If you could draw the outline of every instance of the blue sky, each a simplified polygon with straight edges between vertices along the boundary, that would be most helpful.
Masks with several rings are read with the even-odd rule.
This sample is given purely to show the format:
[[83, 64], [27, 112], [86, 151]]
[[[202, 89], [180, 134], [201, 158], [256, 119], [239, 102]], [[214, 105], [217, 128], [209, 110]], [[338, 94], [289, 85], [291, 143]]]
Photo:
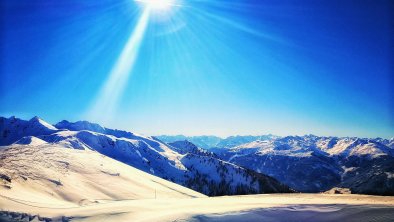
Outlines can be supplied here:
[[[0, 115], [27, 118], [37, 115], [52, 123], [65, 119], [73, 121], [84, 119], [104, 124], [108, 127], [124, 129], [149, 135], [168, 134], [203, 135], [210, 134], [222, 136], [254, 134], [301, 135], [305, 134], [372, 137], [394, 137], [393, 78], [393, 2], [388, 0], [340, 1], [240, 0], [228, 1], [220, 0], [178, 1], [176, 6], [164, 11], [151, 10], [135, 44], [131, 44], [135, 56], [132, 63], [129, 54], [124, 61], [120, 59], [142, 20], [145, 8], [142, 3], [129, 0], [78, 1], [74, 0], [4, 0], [0, 2], [2, 10], [1, 61]], [[109, 79], [119, 61], [123, 61], [121, 65], [128, 67], [123, 79], [111, 85]]]

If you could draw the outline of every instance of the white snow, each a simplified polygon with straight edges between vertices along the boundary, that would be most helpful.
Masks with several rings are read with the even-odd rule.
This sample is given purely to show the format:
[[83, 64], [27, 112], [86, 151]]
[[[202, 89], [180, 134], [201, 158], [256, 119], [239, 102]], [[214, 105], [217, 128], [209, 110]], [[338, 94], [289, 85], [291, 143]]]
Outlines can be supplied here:
[[42, 145], [47, 143], [47, 142], [36, 137], [32, 136], [27, 136], [22, 138], [16, 142], [15, 143], [15, 144], [26, 145], [37, 146]]
[[[81, 202], [83, 205], [65, 203], [64, 205], [60, 205], [54, 201], [41, 203], [41, 208], [32, 207], [38, 203], [29, 203], [24, 200], [17, 202], [0, 197], [0, 204], [7, 208], [11, 208], [15, 211], [21, 212], [25, 212], [46, 217], [58, 217], [60, 216], [73, 217], [73, 220], [89, 222], [104, 221], [117, 221], [121, 222], [134, 221], [142, 222], [155, 221], [171, 222], [172, 221], [195, 221], [197, 216], [209, 217], [215, 221], [261, 221], [262, 218], [268, 218], [275, 222], [279, 218], [284, 218], [284, 220], [291, 218], [295, 221], [303, 221], [307, 218], [313, 218], [313, 221], [326, 221], [321, 219], [327, 218], [328, 212], [335, 217], [346, 218], [351, 218], [357, 221], [365, 221], [365, 214], [360, 213], [354, 214], [355, 209], [359, 212], [364, 212], [363, 210], [371, 210], [381, 207], [390, 209], [394, 207], [394, 197], [389, 197], [343, 194], [344, 195], [316, 194], [276, 194], [237, 196], [229, 196], [209, 198], [170, 198], [162, 197], [159, 192], [155, 198], [146, 199], [107, 201], [101, 200], [98, 202]], [[346, 206], [351, 207], [351, 211], [346, 211], [340, 210]], [[267, 214], [275, 217], [266, 217]]]
[[394, 173], [392, 172], [385, 172], [387, 176], [388, 179], [394, 179]]
[[35, 117], [30, 121], [34, 120], [32, 121], [36, 121], [43, 126], [51, 130], [58, 130], [57, 128], [41, 119], [42, 118], [36, 117]]
[[0, 175], [5, 175], [11, 178], [11, 182], [0, 179], [0, 192], [2, 196], [8, 197], [14, 199], [21, 199], [25, 201], [35, 202], [39, 205], [44, 205], [48, 203], [54, 203], [54, 206], [62, 206], [77, 205], [83, 202], [96, 202], [124, 199], [147, 199], [154, 198], [155, 192], [163, 198], [179, 198], [202, 197], [205, 196], [194, 191], [151, 175], [90, 150], [84, 150], [68, 149], [61, 145], [45, 144], [40, 145], [13, 145], [0, 150], [0, 157], [1, 161]]

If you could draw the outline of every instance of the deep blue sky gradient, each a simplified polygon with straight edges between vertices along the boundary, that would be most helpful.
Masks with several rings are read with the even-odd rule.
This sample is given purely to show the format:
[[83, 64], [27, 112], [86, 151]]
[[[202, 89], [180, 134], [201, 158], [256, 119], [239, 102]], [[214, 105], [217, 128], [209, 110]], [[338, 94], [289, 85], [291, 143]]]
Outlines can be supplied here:
[[109, 127], [119, 128], [151, 135], [166, 134], [180, 134], [193, 135], [212, 134], [222, 136], [237, 134], [306, 134], [372, 137], [394, 137], [393, 78], [393, 22], [394, 2], [389, 0], [337, 0], [329, 1], [317, 0], [286, 1], [270, 0], [236, 0], [232, 1], [216, 0], [186, 1], [167, 14], [163, 12], [152, 14], [134, 67], [111, 122], [105, 122], [106, 117], [93, 119], [87, 114], [118, 58], [144, 8], [131, 0], [78, 1], [74, 0], [2, 0], [1, 5], [1, 32], [0, 115], [16, 115], [28, 119], [36, 114], [53, 123], [64, 119], [73, 120], [85, 119], [105, 124]]

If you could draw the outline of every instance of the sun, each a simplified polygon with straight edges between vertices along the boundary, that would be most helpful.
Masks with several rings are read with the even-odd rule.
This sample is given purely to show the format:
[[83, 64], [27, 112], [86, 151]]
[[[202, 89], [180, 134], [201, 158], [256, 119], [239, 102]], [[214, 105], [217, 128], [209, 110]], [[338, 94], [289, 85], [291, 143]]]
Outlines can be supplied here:
[[134, 1], [140, 2], [147, 6], [148, 7], [153, 10], [168, 10], [172, 7], [175, 6], [175, 1], [177, 0], [136, 0]]

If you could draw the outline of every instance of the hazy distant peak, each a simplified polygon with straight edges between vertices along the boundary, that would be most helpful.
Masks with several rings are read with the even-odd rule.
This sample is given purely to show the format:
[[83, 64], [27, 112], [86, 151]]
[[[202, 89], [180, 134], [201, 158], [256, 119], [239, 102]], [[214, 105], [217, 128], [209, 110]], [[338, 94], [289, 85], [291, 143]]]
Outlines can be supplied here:
[[183, 140], [179, 141], [176, 141], [169, 144], [176, 146], [181, 146], [186, 147], [184, 146], [190, 147], [197, 148], [197, 146], [191, 142], [187, 140]]

